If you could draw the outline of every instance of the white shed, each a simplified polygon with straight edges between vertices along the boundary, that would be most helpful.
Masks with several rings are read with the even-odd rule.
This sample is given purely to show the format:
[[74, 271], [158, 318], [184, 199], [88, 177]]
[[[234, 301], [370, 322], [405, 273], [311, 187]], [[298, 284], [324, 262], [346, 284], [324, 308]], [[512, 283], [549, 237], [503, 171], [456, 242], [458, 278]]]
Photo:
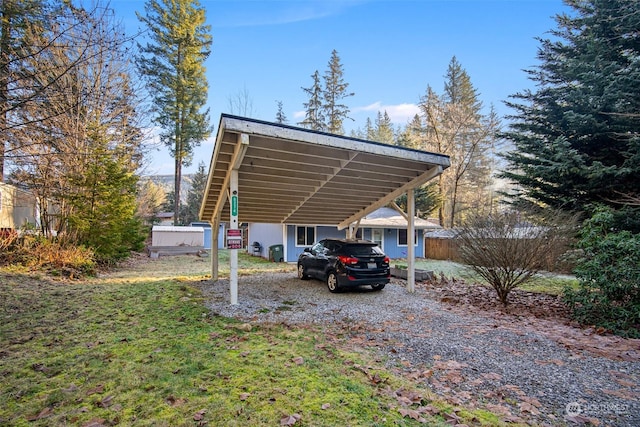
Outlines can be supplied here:
[[204, 227], [180, 226], [154, 226], [152, 230], [152, 244], [149, 248], [149, 253], [152, 258], [156, 258], [161, 254], [174, 254], [199, 253], [204, 250]]

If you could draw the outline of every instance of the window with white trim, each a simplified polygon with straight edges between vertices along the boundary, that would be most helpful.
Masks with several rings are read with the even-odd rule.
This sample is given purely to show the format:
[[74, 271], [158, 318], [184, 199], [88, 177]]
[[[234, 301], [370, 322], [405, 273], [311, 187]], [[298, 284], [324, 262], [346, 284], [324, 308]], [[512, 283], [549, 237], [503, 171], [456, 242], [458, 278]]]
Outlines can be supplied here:
[[[398, 246], [407, 246], [407, 229], [398, 229]], [[414, 246], [417, 246], [418, 242], [417, 229], [414, 234]]]
[[377, 244], [380, 248], [383, 248], [383, 238], [384, 230], [382, 229], [377, 229], [373, 228], [375, 229], [371, 229], [371, 240]]
[[300, 226], [296, 226], [296, 246], [311, 246], [315, 241], [315, 227]]

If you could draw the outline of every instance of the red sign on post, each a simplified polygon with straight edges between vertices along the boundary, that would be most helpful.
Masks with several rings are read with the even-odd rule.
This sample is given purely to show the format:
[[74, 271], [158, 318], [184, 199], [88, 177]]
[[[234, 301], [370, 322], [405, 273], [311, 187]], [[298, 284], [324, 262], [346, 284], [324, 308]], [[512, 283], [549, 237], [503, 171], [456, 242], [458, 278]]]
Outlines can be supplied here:
[[242, 244], [242, 230], [238, 229], [227, 229], [227, 249], [242, 249], [243, 245]]

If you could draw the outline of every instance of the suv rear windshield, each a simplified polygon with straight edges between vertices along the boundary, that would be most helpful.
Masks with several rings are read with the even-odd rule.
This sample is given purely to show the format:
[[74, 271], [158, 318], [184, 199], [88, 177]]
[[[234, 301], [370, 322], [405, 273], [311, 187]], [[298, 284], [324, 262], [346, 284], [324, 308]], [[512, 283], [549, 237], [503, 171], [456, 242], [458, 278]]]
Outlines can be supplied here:
[[375, 256], [379, 256], [384, 254], [378, 246], [370, 245], [354, 244], [352, 245], [345, 245], [337, 251], [340, 253], [344, 253], [344, 254], [358, 257]]

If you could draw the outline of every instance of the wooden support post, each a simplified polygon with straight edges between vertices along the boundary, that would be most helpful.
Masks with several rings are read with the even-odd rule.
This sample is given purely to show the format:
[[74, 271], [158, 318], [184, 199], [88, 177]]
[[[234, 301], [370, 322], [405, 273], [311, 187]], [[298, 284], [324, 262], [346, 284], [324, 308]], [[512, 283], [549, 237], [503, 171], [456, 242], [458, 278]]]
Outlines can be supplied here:
[[237, 134], [237, 144], [232, 157], [229, 173], [229, 187], [230, 221], [228, 236], [233, 236], [233, 239], [227, 238], [227, 246], [230, 251], [230, 302], [233, 306], [238, 304], [238, 249], [242, 249], [242, 236], [239, 227], [238, 213], [239, 207], [238, 180], [239, 182], [239, 170], [249, 145], [249, 134]]
[[[239, 230], [238, 217], [238, 169], [233, 169], [229, 172], [231, 173], [230, 186], [230, 195], [229, 200], [231, 204], [230, 225], [229, 230]], [[233, 306], [238, 304], [238, 249], [232, 248], [230, 251], [230, 302]]]
[[414, 189], [412, 188], [407, 191], [407, 222], [408, 226], [407, 233], [407, 257], [408, 265], [407, 290], [411, 293], [415, 292], [415, 196]]
[[219, 248], [218, 250], [219, 242], [219, 238], [220, 218], [218, 215], [214, 220], [212, 224], [211, 243], [211, 276], [213, 282], [217, 281], [219, 277]]

